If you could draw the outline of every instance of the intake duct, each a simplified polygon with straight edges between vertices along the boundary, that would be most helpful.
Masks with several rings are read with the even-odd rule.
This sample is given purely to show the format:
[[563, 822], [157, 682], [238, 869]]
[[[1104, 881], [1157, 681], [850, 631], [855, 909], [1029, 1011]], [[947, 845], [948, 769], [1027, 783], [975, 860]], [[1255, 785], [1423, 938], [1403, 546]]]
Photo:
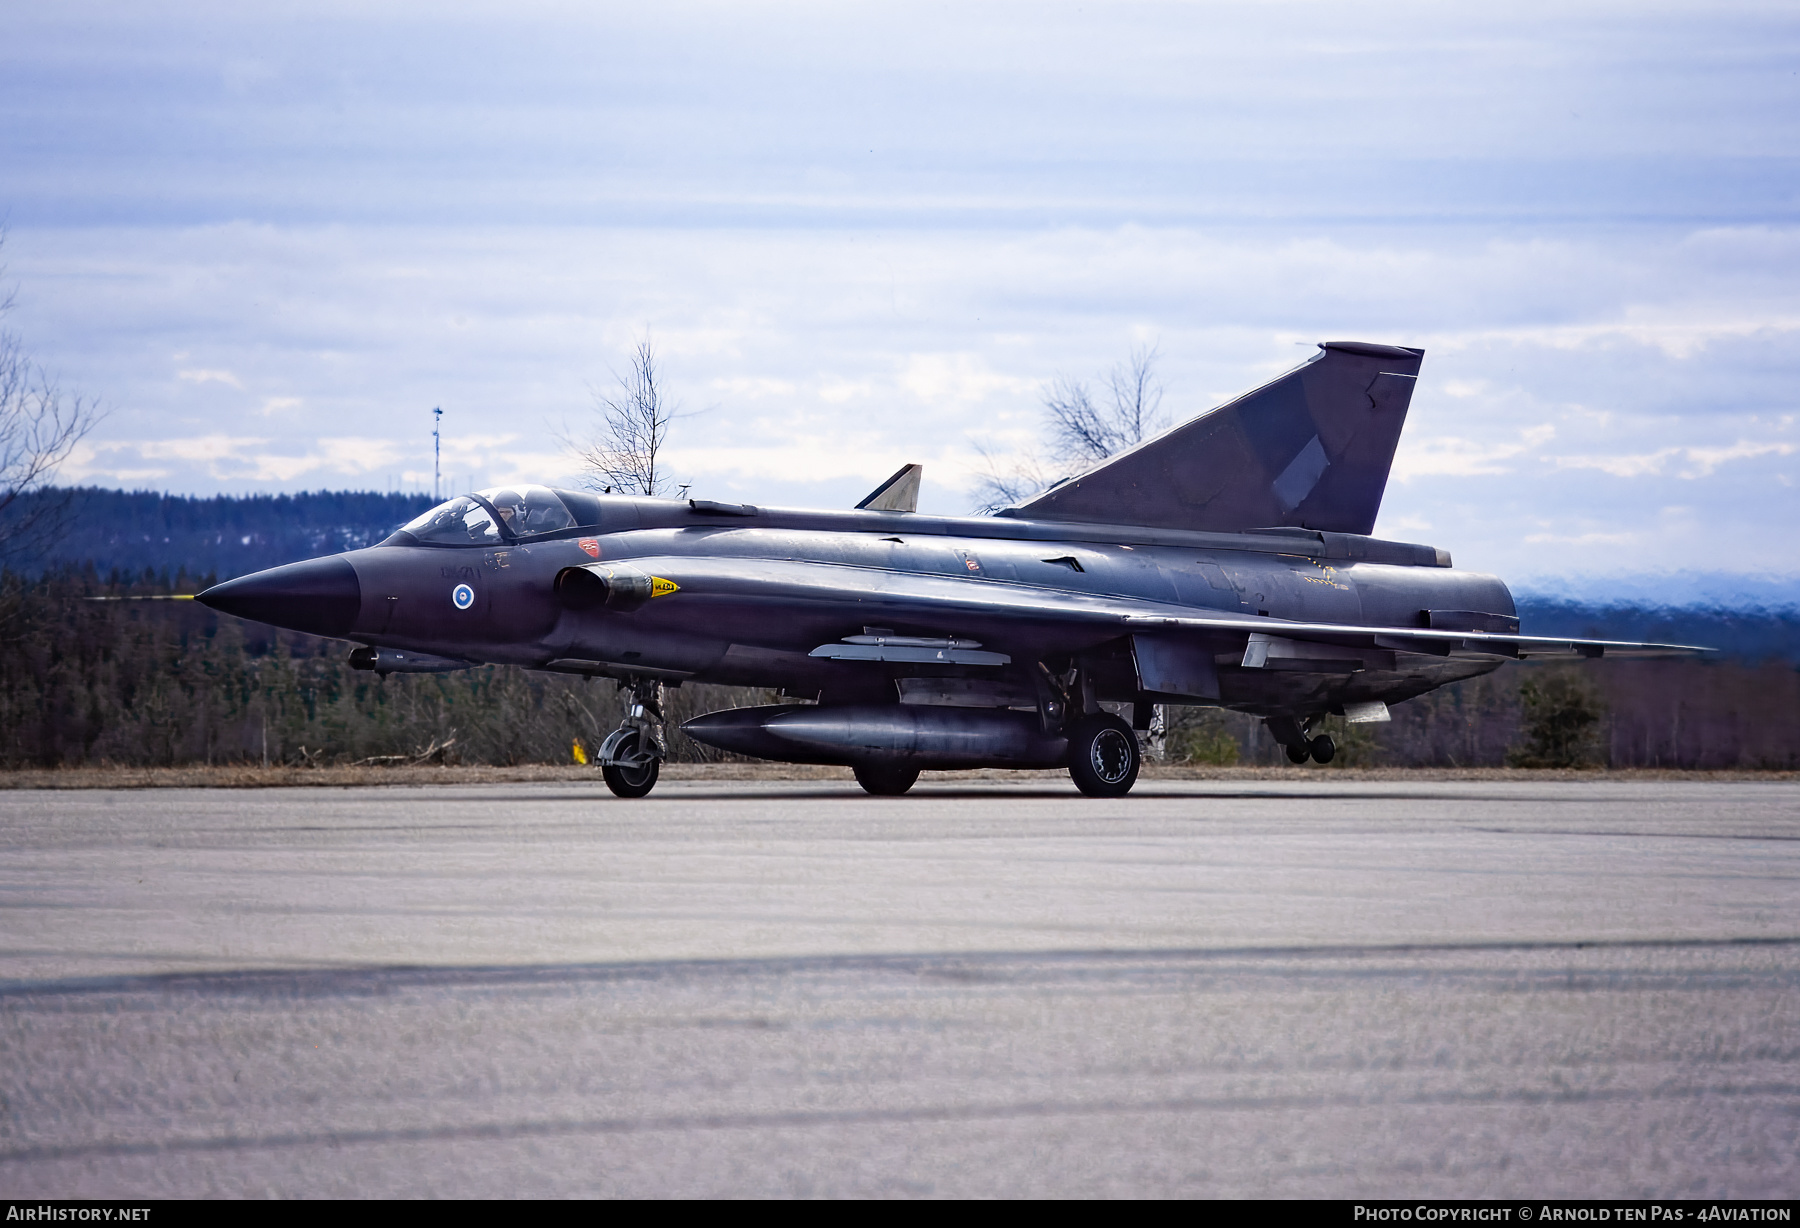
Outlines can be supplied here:
[[653, 592], [651, 577], [632, 567], [621, 565], [598, 565], [587, 567], [573, 567], [562, 569], [555, 577], [554, 590], [566, 608], [579, 611], [602, 609], [618, 612], [628, 612], [639, 608], [649, 601]]

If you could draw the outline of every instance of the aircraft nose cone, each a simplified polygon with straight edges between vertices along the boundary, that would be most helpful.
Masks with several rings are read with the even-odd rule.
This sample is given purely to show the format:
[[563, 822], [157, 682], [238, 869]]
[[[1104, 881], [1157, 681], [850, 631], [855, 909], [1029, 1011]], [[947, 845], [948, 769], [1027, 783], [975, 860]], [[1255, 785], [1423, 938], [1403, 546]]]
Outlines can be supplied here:
[[296, 563], [261, 571], [214, 586], [197, 595], [197, 600], [210, 608], [239, 617], [307, 633], [325, 636], [342, 636], [349, 632], [359, 612], [361, 601], [360, 583], [352, 565], [341, 555]]

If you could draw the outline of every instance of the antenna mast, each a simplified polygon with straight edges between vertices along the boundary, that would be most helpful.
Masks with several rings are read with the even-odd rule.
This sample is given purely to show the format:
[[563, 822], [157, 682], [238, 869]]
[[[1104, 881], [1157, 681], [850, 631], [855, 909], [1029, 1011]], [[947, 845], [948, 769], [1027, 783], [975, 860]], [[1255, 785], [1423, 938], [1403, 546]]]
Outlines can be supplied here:
[[434, 450], [434, 475], [433, 496], [434, 502], [440, 501], [441, 496], [439, 490], [441, 478], [441, 439], [440, 435], [441, 417], [443, 412], [441, 408], [433, 408], [434, 428], [433, 432]]

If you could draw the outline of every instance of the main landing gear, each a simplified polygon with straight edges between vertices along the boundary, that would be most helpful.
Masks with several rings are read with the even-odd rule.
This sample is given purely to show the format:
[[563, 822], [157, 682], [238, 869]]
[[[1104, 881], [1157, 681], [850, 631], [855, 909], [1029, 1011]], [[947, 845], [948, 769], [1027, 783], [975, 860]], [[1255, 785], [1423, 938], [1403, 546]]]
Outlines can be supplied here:
[[[1041, 660], [1034, 678], [1037, 686], [1040, 719], [1047, 734], [1060, 730], [1067, 738], [1066, 764], [1072, 780], [1080, 792], [1088, 797], [1113, 798], [1125, 796], [1134, 785], [1141, 767], [1140, 743], [1132, 725], [1115, 715], [1098, 709], [1089, 672], [1072, 663], [1065, 673], [1055, 673]], [[1145, 723], [1153, 729], [1157, 722], [1154, 717]]]
[[1334, 757], [1337, 749], [1334, 740], [1328, 735], [1321, 734], [1299, 745], [1285, 747], [1287, 756], [1294, 764], [1305, 764], [1309, 759], [1322, 764], [1329, 763]]
[[1289, 761], [1299, 766], [1311, 760], [1323, 765], [1331, 762], [1337, 751], [1336, 743], [1329, 735], [1321, 734], [1309, 738], [1307, 728], [1313, 720], [1301, 721], [1291, 717], [1267, 718], [1265, 723], [1272, 736], [1283, 745]]
[[662, 684], [656, 680], [633, 678], [628, 683], [627, 713], [622, 725], [602, 742], [598, 756], [604, 781], [613, 793], [622, 798], [640, 798], [649, 794], [658, 780], [661, 762], [668, 755], [663, 725]]
[[1087, 716], [1078, 721], [1069, 732], [1069, 772], [1078, 789], [1086, 796], [1108, 798], [1125, 796], [1134, 784], [1142, 764], [1137, 735], [1126, 722], [1117, 716], [1103, 712]]

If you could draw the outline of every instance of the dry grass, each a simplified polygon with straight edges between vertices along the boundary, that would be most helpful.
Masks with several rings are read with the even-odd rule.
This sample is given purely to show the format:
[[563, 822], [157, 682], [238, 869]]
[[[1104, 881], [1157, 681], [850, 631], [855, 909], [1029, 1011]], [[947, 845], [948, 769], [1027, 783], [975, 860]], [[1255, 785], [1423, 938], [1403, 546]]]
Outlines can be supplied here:
[[[495, 783], [573, 781], [599, 783], [598, 769], [583, 766], [542, 764], [511, 766], [330, 766], [312, 767], [236, 765], [147, 768], [102, 766], [58, 769], [0, 771], [0, 789], [85, 789], [448, 786]], [[1602, 770], [1544, 770], [1497, 768], [1446, 769], [1436, 768], [1204, 767], [1146, 764], [1143, 780], [1289, 781], [1312, 778], [1357, 781], [1783, 781], [1800, 780], [1800, 772], [1731, 771], [1725, 772], [1654, 769]], [[850, 781], [851, 773], [844, 768], [766, 763], [666, 764], [661, 778], [670, 781]], [[965, 772], [928, 772], [924, 780], [1065, 780], [1065, 772], [985, 769]]]

